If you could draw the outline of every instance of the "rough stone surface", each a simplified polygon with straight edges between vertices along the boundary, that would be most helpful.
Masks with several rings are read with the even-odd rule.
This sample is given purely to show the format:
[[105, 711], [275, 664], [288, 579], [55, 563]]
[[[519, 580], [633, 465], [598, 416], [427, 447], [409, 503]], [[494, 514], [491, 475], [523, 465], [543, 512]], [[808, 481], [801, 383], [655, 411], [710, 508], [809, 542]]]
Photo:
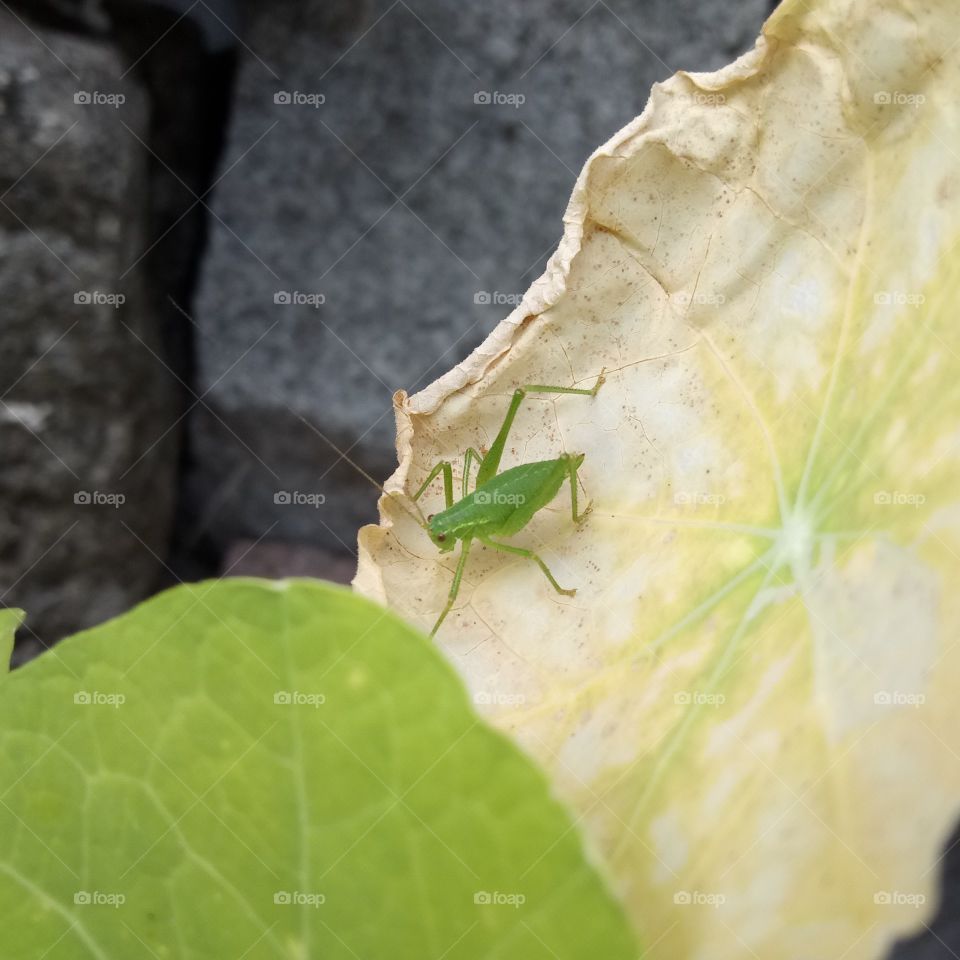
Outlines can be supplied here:
[[[334, 25], [328, 2], [288, 2], [261, 6], [249, 24], [229, 145], [213, 202], [212, 239], [195, 313], [200, 329], [200, 379], [213, 413], [198, 409], [193, 427], [201, 460], [191, 482], [203, 524], [219, 542], [263, 535], [353, 547], [357, 525], [372, 518], [375, 492], [358, 485], [347, 468], [328, 469], [335, 459], [315, 427], [381, 479], [394, 466], [391, 392], [420, 387], [466, 356], [539, 273], [562, 233], [562, 215], [577, 172], [591, 151], [642, 110], [651, 84], [680, 68], [698, 70], [718, 67], [752, 44], [769, 6], [765, 0], [729, 4], [720, 0], [601, 0], [591, 6], [569, 0], [494, 1], [476, 6], [433, 0], [371, 0], [353, 23]], [[315, 509], [274, 502], [277, 491], [325, 495], [325, 506]], [[274, 303], [280, 291], [308, 302]], [[279, 92], [292, 102], [274, 103]]]
[[220, 575], [234, 577], [261, 577], [271, 579], [282, 579], [292, 577], [309, 577], [322, 579], [345, 585], [350, 584], [356, 572], [356, 563], [342, 554], [305, 544], [263, 540], [259, 542], [251, 541], [237, 541], [229, 546], [224, 557], [224, 567]]
[[[27, 609], [27, 635], [46, 642], [125, 610], [156, 586], [168, 530], [175, 463], [167, 430], [171, 425], [171, 381], [154, 355], [156, 337], [138, 271], [124, 272], [142, 244], [144, 153], [133, 131], [142, 131], [147, 107], [108, 47], [28, 26], [0, 11], [0, 284], [3, 289], [0, 364], [0, 603]], [[78, 91], [90, 97], [123, 95], [124, 103], [74, 102]], [[119, 294], [127, 299], [118, 307], [101, 301]]]

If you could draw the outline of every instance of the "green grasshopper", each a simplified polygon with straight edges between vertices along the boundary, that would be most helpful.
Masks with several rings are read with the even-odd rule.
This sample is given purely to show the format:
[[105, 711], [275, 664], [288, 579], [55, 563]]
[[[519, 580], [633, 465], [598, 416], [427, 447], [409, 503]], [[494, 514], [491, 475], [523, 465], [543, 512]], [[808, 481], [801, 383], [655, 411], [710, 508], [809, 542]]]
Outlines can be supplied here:
[[[577, 503], [578, 470], [584, 459], [584, 454], [563, 454], [555, 459], [531, 462], [498, 472], [509, 432], [524, 399], [530, 392], [595, 396], [605, 379], [602, 371], [591, 389], [533, 384], [516, 389], [501, 427], [490, 449], [483, 456], [470, 446], [464, 454], [461, 500], [454, 502], [452, 464], [444, 459], [437, 463], [413, 497], [415, 504], [438, 475], [442, 475], [446, 509], [419, 522], [442, 553], [450, 552], [461, 541], [461, 552], [446, 604], [429, 635], [435, 635], [454, 604], [459, 591], [470, 547], [474, 539], [495, 550], [533, 560], [540, 568], [556, 592], [571, 597], [577, 591], [561, 587], [541, 557], [533, 551], [504, 543], [491, 538], [510, 536], [522, 530], [538, 512], [554, 499], [565, 479], [569, 477], [573, 521], [578, 524], [590, 510], [578, 514]], [[478, 462], [473, 492], [469, 491], [471, 464]]]

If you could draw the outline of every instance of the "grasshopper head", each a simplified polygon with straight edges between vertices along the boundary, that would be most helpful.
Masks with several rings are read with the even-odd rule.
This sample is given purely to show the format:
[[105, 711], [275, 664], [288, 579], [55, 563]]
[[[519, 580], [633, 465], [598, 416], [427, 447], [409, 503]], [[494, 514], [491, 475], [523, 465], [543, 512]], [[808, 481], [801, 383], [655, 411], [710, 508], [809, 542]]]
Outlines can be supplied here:
[[456, 543], [456, 539], [454, 535], [446, 529], [443, 520], [443, 514], [437, 515], [430, 515], [427, 519], [426, 531], [433, 542], [441, 552], [449, 552], [453, 550]]

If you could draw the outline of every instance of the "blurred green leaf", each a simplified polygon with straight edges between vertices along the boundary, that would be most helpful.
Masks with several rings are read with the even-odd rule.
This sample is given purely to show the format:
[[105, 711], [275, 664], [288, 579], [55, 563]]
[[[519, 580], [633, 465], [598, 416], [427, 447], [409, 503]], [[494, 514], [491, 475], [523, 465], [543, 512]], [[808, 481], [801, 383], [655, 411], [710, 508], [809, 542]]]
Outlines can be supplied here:
[[569, 816], [550, 798], [542, 775], [509, 743], [478, 720], [451, 669], [425, 639], [386, 611], [339, 588], [311, 582], [230, 581], [177, 588], [94, 630], [75, 636], [10, 676], [0, 703], [0, 910], [5, 960], [142, 957], [264, 960], [280, 958], [545, 958], [634, 958], [637, 950], [619, 908], [586, 860]]

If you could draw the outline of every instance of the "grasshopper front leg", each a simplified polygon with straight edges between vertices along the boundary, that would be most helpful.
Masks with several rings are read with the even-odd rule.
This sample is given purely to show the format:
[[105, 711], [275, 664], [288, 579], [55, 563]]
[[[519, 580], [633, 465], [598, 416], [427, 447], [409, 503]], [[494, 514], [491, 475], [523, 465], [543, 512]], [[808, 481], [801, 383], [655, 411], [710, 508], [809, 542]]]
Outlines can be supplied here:
[[471, 463], [475, 461], [482, 464], [483, 458], [474, 447], [468, 447], [465, 452], [464, 459], [462, 485], [462, 497], [468, 496], [469, 492], [469, 476]]
[[451, 609], [458, 595], [462, 578], [466, 564], [468, 553], [471, 543], [471, 538], [466, 538], [461, 541], [461, 552], [451, 587], [448, 596], [448, 600], [443, 610], [434, 625], [430, 633], [431, 638], [435, 635]]
[[412, 497], [416, 503], [437, 476], [442, 472], [446, 508], [453, 506], [453, 486], [452, 467], [450, 461], [440, 461], [433, 468], [422, 485]]

